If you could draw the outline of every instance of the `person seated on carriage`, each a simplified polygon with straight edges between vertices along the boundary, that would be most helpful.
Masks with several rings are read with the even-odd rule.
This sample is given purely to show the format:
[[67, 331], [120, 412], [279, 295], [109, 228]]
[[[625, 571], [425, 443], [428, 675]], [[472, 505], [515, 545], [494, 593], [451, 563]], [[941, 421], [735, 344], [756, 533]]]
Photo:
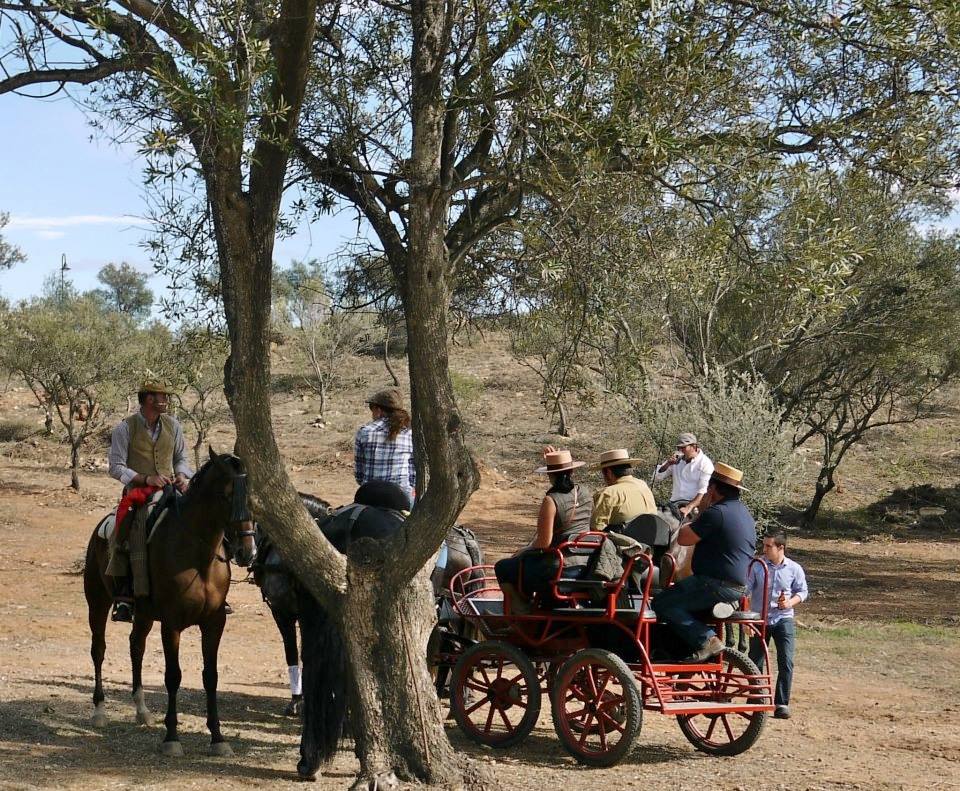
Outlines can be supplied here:
[[600, 454], [599, 463], [593, 468], [600, 470], [606, 486], [594, 493], [591, 523], [591, 530], [603, 532], [609, 525], [626, 524], [641, 514], [655, 514], [657, 509], [653, 494], [646, 482], [634, 476], [631, 469], [640, 459], [630, 458], [628, 450], [621, 448], [606, 451]]
[[123, 483], [124, 507], [118, 510], [118, 520], [109, 541], [110, 557], [106, 572], [114, 581], [114, 608], [112, 618], [116, 621], [132, 621], [132, 592], [128, 577], [129, 563], [123, 543], [117, 540], [122, 515], [133, 502], [145, 502], [147, 495], [170, 484], [181, 492], [187, 491], [193, 473], [188, 463], [183, 431], [178, 421], [167, 413], [169, 400], [174, 391], [163, 382], [148, 378], [141, 385], [138, 391], [139, 411], [122, 420], [113, 430], [108, 458], [110, 476]]
[[742, 471], [718, 461], [710, 479], [699, 516], [692, 524], [681, 526], [678, 538], [680, 546], [693, 546], [692, 574], [656, 595], [651, 603], [660, 621], [666, 623], [693, 652], [686, 661], [705, 661], [722, 652], [725, 643], [706, 625], [697, 619], [696, 614], [711, 610], [718, 602], [733, 603], [746, 594], [749, 567], [756, 547], [756, 532], [754, 519], [740, 499], [743, 475]]
[[[532, 611], [530, 597], [535, 593], [542, 599], [546, 597], [548, 584], [557, 573], [559, 561], [555, 554], [549, 550], [589, 530], [592, 511], [592, 499], [588, 488], [573, 481], [572, 471], [586, 464], [572, 459], [571, 451], [546, 446], [544, 453], [544, 465], [537, 468], [534, 473], [548, 475], [550, 484], [539, 510], [536, 535], [531, 543], [510, 557], [502, 559], [495, 564], [495, 573], [511, 613], [526, 614]], [[573, 555], [564, 558], [564, 578], [575, 578], [587, 564], [588, 556]]]
[[696, 436], [688, 432], [679, 434], [675, 453], [656, 467], [653, 480], [658, 482], [670, 477], [672, 481], [671, 497], [667, 506], [681, 522], [698, 508], [703, 510], [704, 506], [702, 500], [706, 492], [710, 477], [714, 470], [714, 464], [700, 448]]

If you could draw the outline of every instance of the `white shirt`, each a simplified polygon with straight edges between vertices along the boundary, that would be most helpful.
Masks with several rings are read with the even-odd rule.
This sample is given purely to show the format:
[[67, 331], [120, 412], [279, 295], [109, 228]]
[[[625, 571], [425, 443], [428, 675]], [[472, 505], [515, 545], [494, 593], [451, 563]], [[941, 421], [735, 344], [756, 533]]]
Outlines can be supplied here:
[[702, 450], [698, 450], [697, 454], [691, 462], [682, 461], [669, 467], [664, 471], [660, 472], [663, 462], [659, 464], [653, 480], [660, 481], [672, 476], [672, 486], [671, 501], [689, 501], [706, 492], [710, 478], [714, 470], [714, 464]]

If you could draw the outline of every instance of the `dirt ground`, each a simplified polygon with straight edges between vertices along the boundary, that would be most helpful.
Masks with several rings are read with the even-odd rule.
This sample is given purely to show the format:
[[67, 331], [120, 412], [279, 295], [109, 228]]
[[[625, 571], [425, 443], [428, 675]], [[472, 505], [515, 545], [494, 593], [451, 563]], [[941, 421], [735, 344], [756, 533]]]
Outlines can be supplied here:
[[[489, 764], [504, 788], [812, 789], [960, 788], [960, 545], [955, 527], [919, 537], [898, 530], [870, 536], [792, 537], [790, 553], [807, 567], [811, 600], [799, 610], [800, 632], [791, 721], [770, 720], [758, 743], [745, 755], [724, 760], [695, 753], [672, 720], [649, 712], [633, 754], [617, 768], [601, 770], [579, 768], [558, 746], [546, 705], [539, 726], [525, 744], [499, 753], [465, 741], [451, 723], [449, 733], [456, 747]], [[231, 759], [207, 758], [198, 632], [186, 632], [182, 645], [183, 685], [180, 708], [185, 759], [163, 759], [155, 752], [162, 730], [133, 725], [125, 625], [110, 624], [105, 674], [111, 725], [102, 732], [91, 727], [92, 667], [78, 564], [93, 524], [113, 503], [118, 488], [102, 468], [106, 448], [95, 448], [79, 494], [68, 489], [64, 447], [37, 438], [0, 443], [0, 714], [0, 789], [115, 789], [283, 787], [294, 782], [299, 723], [280, 715], [286, 698], [286, 674], [279, 637], [257, 590], [238, 571], [229, 597], [237, 613], [228, 620], [220, 663], [221, 715], [236, 756]], [[352, 492], [350, 434], [362, 416], [362, 405], [329, 415], [323, 429], [304, 430], [312, 404], [292, 395], [275, 402], [275, 416], [283, 448], [298, 486], [335, 502], [346, 501]], [[483, 484], [461, 520], [477, 531], [491, 559], [527, 540], [542, 490], [534, 478], [504, 471], [499, 453], [488, 452]], [[150, 635], [144, 673], [148, 704], [154, 713], [163, 711], [162, 653], [157, 633]], [[534, 446], [549, 434], [541, 418], [522, 411], [500, 431], [503, 442]], [[348, 743], [315, 787], [337, 789], [349, 786], [357, 766]], [[0, 420], [36, 419], [24, 390], [0, 393]], [[213, 437], [216, 448], [230, 445], [230, 427], [222, 426]], [[496, 433], [492, 428], [478, 443], [496, 450]]]

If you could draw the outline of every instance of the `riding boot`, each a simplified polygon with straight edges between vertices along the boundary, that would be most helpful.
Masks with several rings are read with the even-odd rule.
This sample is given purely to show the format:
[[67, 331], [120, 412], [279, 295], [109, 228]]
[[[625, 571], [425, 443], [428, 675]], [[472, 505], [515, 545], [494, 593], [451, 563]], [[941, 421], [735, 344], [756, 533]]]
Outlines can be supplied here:
[[133, 595], [132, 584], [129, 576], [125, 576], [113, 577], [113, 607], [111, 619], [116, 622], [132, 622], [133, 618]]

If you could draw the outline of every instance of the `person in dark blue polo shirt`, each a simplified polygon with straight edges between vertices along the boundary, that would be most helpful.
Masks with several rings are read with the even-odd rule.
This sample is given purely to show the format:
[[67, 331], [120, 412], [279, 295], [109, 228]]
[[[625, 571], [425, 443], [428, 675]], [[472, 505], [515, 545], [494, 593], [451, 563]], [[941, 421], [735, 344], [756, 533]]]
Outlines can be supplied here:
[[756, 545], [755, 521], [740, 499], [743, 475], [741, 471], [718, 461], [711, 476], [708, 488], [701, 505], [703, 509], [696, 521], [680, 528], [678, 543], [684, 546], [695, 546], [692, 564], [692, 575], [681, 580], [655, 597], [652, 605], [660, 620], [668, 624], [693, 652], [686, 661], [705, 661], [720, 653], [725, 646], [714, 631], [694, 617], [693, 613], [708, 611], [720, 602], [733, 603], [745, 595], [750, 563], [754, 556]]

